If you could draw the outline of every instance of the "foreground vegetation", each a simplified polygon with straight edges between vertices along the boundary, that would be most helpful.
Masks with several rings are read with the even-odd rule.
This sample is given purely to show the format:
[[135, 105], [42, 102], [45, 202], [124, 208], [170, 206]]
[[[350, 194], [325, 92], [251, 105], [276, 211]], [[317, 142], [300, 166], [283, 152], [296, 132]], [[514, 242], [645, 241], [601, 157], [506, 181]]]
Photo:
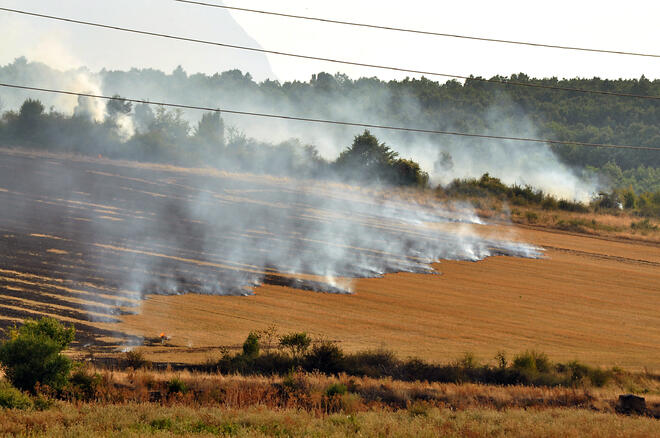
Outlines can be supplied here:
[[[242, 351], [232, 354], [227, 351], [218, 362], [209, 360], [205, 365], [187, 367], [198, 372], [224, 375], [263, 376], [280, 376], [281, 382], [266, 385], [261, 391], [265, 398], [287, 400], [290, 395], [311, 397], [311, 386], [306, 375], [313, 375], [331, 382], [324, 395], [330, 397], [358, 391], [361, 386], [355, 378], [368, 379], [388, 379], [401, 382], [430, 382], [461, 384], [467, 383], [545, 387], [603, 387], [613, 381], [620, 386], [626, 385], [634, 389], [633, 383], [641, 377], [616, 368], [608, 370], [588, 366], [577, 361], [562, 363], [552, 363], [547, 355], [532, 350], [516, 355], [510, 362], [502, 352], [494, 358], [495, 364], [481, 364], [470, 352], [450, 364], [433, 364], [420, 359], [399, 360], [392, 352], [381, 350], [345, 354], [337, 344], [328, 341], [314, 340], [304, 332], [279, 335], [271, 328], [260, 332], [251, 332], [243, 344]], [[157, 374], [147, 379], [143, 374], [139, 383], [131, 376], [132, 391], [116, 380], [111, 373], [100, 373], [80, 363], [74, 364], [60, 352], [73, 340], [73, 329], [64, 327], [53, 318], [45, 317], [38, 321], [27, 320], [23, 326], [11, 330], [8, 338], [0, 343], [0, 361], [7, 381], [19, 389], [36, 396], [44, 395], [65, 399], [117, 401], [144, 401], [146, 392], [150, 398], [164, 399], [173, 394], [185, 394], [200, 382], [185, 382], [176, 378], [164, 383], [157, 384]], [[153, 365], [138, 351], [129, 351], [123, 361], [114, 365], [129, 370], [150, 369]], [[223, 392], [205, 387], [202, 381], [202, 388], [194, 388], [195, 400], [209, 399], [217, 401], [227, 395]], [[386, 397], [397, 407], [404, 407], [411, 398], [390, 396]], [[5, 384], [2, 388], [7, 400], [18, 399], [14, 390]], [[647, 374], [646, 379], [660, 381], [658, 376]], [[421, 399], [428, 400], [434, 398], [424, 394]], [[340, 376], [340, 381], [330, 381], [333, 377]], [[262, 343], [267, 350], [262, 352]]]
[[555, 408], [544, 410], [512, 409], [508, 410], [470, 409], [455, 411], [441, 408], [421, 407], [397, 411], [377, 410], [347, 414], [343, 412], [320, 416], [296, 409], [267, 409], [259, 406], [246, 409], [235, 409], [220, 407], [207, 407], [165, 406], [149, 404], [108, 405], [62, 404], [48, 411], [38, 412], [5, 412], [0, 421], [0, 434], [7, 436], [57, 437], [96, 436], [110, 437], [155, 436], [308, 436], [329, 437], [360, 436], [371, 437], [394, 436], [437, 437], [500, 437], [509, 436], [532, 437], [649, 437], [658, 436], [658, 420], [642, 417], [627, 417], [591, 411]]
[[[649, 374], [631, 374], [616, 369], [604, 371], [576, 363], [553, 364], [541, 353], [529, 352], [516, 356], [510, 365], [502, 353], [496, 357], [497, 365], [479, 365], [471, 354], [448, 366], [435, 366], [419, 360], [402, 361], [385, 352], [346, 354], [330, 342], [315, 342], [304, 333], [291, 333], [277, 336], [273, 330], [249, 333], [240, 353], [226, 355], [216, 364], [206, 364], [216, 372], [154, 371], [138, 351], [127, 353], [124, 370], [96, 369], [81, 363], [74, 364], [60, 352], [73, 338], [74, 331], [47, 317], [13, 329], [0, 346], [0, 361], [9, 382], [0, 381], [0, 434], [34, 436], [215, 436], [219, 435], [240, 436], [483, 436], [650, 436], [657, 432], [660, 415], [660, 377]], [[623, 389], [646, 392], [649, 401], [639, 417], [621, 417], [614, 394]], [[484, 380], [490, 383], [518, 383], [504, 386], [465, 383]], [[20, 359], [30, 351], [30, 367]], [[261, 354], [262, 343], [270, 351]], [[57, 367], [41, 366], [56, 363]]]

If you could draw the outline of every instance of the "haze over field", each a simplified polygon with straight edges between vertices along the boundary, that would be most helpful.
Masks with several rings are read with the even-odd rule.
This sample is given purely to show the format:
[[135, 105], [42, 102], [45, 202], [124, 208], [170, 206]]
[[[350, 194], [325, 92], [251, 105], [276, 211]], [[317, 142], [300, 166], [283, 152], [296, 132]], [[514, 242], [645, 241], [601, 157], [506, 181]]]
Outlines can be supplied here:
[[[435, 273], [430, 264], [441, 259], [477, 261], [492, 255], [540, 257], [538, 248], [497, 238], [484, 238], [470, 233], [470, 224], [480, 223], [467, 206], [432, 203], [422, 205], [377, 191], [364, 191], [355, 187], [294, 180], [103, 161], [98, 163], [54, 155], [45, 157], [5, 150], [1, 152], [0, 195], [4, 207], [0, 229], [6, 244], [1, 253], [3, 283], [16, 288], [28, 278], [47, 293], [36, 301], [53, 300], [53, 290], [61, 297], [86, 297], [87, 301], [66, 304], [89, 312], [90, 321], [112, 321], [117, 313], [137, 304], [146, 294], [197, 293], [219, 295], [248, 295], [257, 284], [268, 283], [321, 292], [350, 293], [352, 277], [378, 277], [391, 272]], [[462, 232], [447, 233], [427, 227], [427, 223], [463, 223]]]

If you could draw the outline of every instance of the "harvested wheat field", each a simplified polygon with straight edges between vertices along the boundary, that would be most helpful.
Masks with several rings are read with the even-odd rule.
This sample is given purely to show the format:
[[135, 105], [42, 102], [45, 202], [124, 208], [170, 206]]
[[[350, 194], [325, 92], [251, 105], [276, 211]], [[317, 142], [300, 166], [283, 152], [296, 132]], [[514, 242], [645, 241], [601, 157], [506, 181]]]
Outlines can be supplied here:
[[[263, 329], [274, 323], [282, 331], [305, 331], [339, 341], [348, 351], [386, 347], [402, 355], [444, 361], [457, 358], [465, 352], [473, 352], [482, 360], [490, 360], [500, 351], [513, 353], [532, 348], [544, 351], [557, 360], [578, 359], [596, 365], [659, 369], [660, 363], [660, 250], [657, 246], [605, 241], [592, 238], [525, 230], [521, 234], [527, 241], [551, 246], [542, 260], [493, 257], [477, 263], [450, 261], [434, 264], [441, 276], [403, 273], [387, 275], [379, 279], [359, 279], [355, 284], [355, 296], [318, 295], [278, 286], [261, 286], [252, 298], [223, 297], [220, 308], [217, 297], [195, 295], [179, 296], [151, 296], [143, 303], [141, 315], [125, 317], [120, 325], [129, 331], [157, 335], [161, 328], [172, 334], [172, 345], [204, 347], [223, 344], [240, 345], [250, 330]], [[176, 351], [156, 347], [152, 352], [174, 361], [184, 350], [200, 361], [212, 355], [212, 350], [184, 348]], [[196, 314], [194, 325], [186, 318]]]
[[[112, 354], [130, 346], [143, 345], [149, 359], [193, 363], [218, 356], [222, 347], [238, 347], [250, 331], [275, 325], [280, 332], [303, 331], [339, 342], [346, 351], [385, 347], [403, 355], [447, 362], [469, 351], [488, 361], [499, 351], [514, 352], [532, 348], [544, 351], [554, 360], [579, 359], [590, 364], [656, 370], [660, 368], [660, 244], [650, 242], [608, 239], [503, 225], [480, 224], [477, 218], [461, 206], [436, 205], [432, 200], [412, 204], [394, 195], [341, 185], [295, 182], [283, 178], [230, 174], [215, 171], [0, 150], [0, 325], [6, 327], [24, 318], [51, 315], [78, 328], [78, 350]], [[164, 345], [153, 341], [163, 332], [170, 338]]]

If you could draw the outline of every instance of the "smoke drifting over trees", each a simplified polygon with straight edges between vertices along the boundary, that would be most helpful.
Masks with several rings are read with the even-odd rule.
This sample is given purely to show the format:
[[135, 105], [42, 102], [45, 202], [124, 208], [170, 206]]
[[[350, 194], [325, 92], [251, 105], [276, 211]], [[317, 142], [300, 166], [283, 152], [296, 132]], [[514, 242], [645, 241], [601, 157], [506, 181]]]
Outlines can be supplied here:
[[[188, 104], [320, 118], [513, 136], [646, 145], [660, 144], [657, 103], [532, 89], [468, 81], [464, 85], [451, 81], [443, 85], [426, 79], [384, 82], [374, 78], [350, 79], [343, 75], [317, 74], [308, 82], [256, 82], [248, 75], [236, 70], [210, 76], [199, 74], [189, 75], [180, 67], [170, 75], [156, 70], [104, 71], [95, 74], [85, 70], [61, 72], [21, 59], [0, 69], [0, 78], [8, 82]], [[356, 128], [223, 115], [224, 139], [212, 134], [211, 119], [197, 112], [173, 112], [137, 104], [130, 113], [103, 108], [69, 97], [43, 95], [38, 97], [48, 107], [68, 114], [85, 115], [97, 124], [116, 125], [115, 134], [122, 144], [103, 145], [104, 141], [95, 141], [100, 153], [111, 156], [122, 150], [121, 155], [144, 160], [172, 159], [175, 155], [216, 165], [218, 150], [241, 144], [249, 155], [270, 143], [277, 148], [297, 151], [282, 165], [295, 166], [308, 159], [320, 167], [323, 160], [334, 160], [357, 133]], [[595, 180], [581, 178], [584, 165], [600, 167], [610, 162], [625, 170], [641, 166], [660, 166], [659, 156], [651, 151], [620, 151], [473, 139], [373, 130], [372, 134], [403, 157], [420, 164], [420, 172], [427, 172], [432, 183], [448, 184], [452, 179], [479, 176], [488, 172], [509, 184], [531, 185], [562, 197], [586, 200], [598, 188]], [[581, 81], [533, 80], [523, 75], [513, 75], [516, 81], [542, 82], [569, 86], [630, 92], [660, 93], [660, 84], [646, 79], [619, 81]], [[25, 99], [35, 95], [9, 90], [2, 90], [4, 109], [18, 109]], [[93, 153], [89, 142], [68, 141], [71, 151]], [[190, 137], [195, 137], [196, 148], [181, 146]], [[278, 154], [268, 154], [262, 161], [269, 165]], [[635, 105], [636, 111], [629, 111], [629, 105]], [[154, 145], [163, 142], [161, 150]]]

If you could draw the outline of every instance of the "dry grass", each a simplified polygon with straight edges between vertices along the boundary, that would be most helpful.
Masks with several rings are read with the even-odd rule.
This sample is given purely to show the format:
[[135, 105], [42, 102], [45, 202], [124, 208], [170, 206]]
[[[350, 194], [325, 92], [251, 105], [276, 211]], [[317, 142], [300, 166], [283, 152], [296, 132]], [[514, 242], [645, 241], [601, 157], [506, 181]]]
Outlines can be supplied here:
[[[169, 402], [196, 404], [220, 404], [227, 408], [244, 408], [256, 405], [262, 405], [272, 408], [283, 407], [302, 408], [319, 414], [328, 412], [321, 399], [329, 385], [341, 383], [352, 393], [359, 396], [359, 400], [348, 410], [357, 411], [378, 408], [405, 408], [418, 401], [423, 401], [436, 406], [458, 409], [478, 408], [507, 409], [529, 407], [539, 408], [566, 407], [592, 409], [611, 413], [618, 396], [622, 393], [636, 392], [644, 394], [649, 407], [660, 406], [660, 379], [623, 373], [619, 374], [606, 387], [598, 388], [589, 386], [561, 387], [505, 386], [423, 382], [409, 382], [342, 375], [335, 377], [321, 374], [297, 372], [284, 377], [225, 375], [185, 371], [163, 371], [141, 370], [114, 371], [89, 369], [89, 373], [99, 373], [103, 382], [97, 394], [98, 400], [117, 402], [148, 402], [153, 396], [152, 391], [161, 391], [165, 402], [167, 382], [177, 379], [185, 383], [190, 397], [176, 397]], [[291, 393], [304, 392], [307, 397], [290, 398]], [[282, 382], [289, 382], [287, 391], [282, 391]]]
[[419, 406], [413, 410], [395, 412], [382, 410], [350, 414], [340, 413], [322, 416], [294, 409], [273, 410], [260, 407], [239, 410], [214, 407], [194, 408], [179, 406], [164, 407], [151, 404], [132, 404], [112, 406], [63, 404], [54, 409], [43, 412], [5, 412], [0, 421], [0, 433], [4, 436], [61, 437], [96, 436], [102, 437], [167, 436], [210, 436], [225, 435], [250, 437], [269, 436], [310, 436], [339, 437], [352, 435], [369, 437], [390, 436], [440, 437], [501, 437], [508, 436], [531, 437], [651, 437], [660, 435], [659, 421], [644, 417], [627, 417], [590, 411], [565, 409], [533, 410], [514, 409], [502, 411], [475, 409], [457, 411]]
[[[284, 378], [225, 376], [186, 372], [118, 371], [101, 371], [102, 381], [93, 403], [59, 402], [46, 411], [2, 411], [0, 417], [0, 435], [5, 436], [207, 436], [347, 436], [524, 436], [658, 436], [660, 421], [647, 417], [625, 417], [614, 413], [613, 405], [619, 390], [615, 387], [593, 390], [586, 388], [563, 388], [503, 387], [467, 384], [462, 385], [395, 382], [387, 379], [351, 378], [344, 376], [333, 378], [316, 374], [297, 374]], [[186, 393], [167, 394], [167, 382], [177, 378], [188, 388]], [[345, 395], [327, 396], [326, 391], [331, 384], [340, 382], [349, 390]], [[647, 397], [648, 405], [660, 406], [660, 395]], [[160, 393], [157, 401], [153, 403], [154, 393]]]

